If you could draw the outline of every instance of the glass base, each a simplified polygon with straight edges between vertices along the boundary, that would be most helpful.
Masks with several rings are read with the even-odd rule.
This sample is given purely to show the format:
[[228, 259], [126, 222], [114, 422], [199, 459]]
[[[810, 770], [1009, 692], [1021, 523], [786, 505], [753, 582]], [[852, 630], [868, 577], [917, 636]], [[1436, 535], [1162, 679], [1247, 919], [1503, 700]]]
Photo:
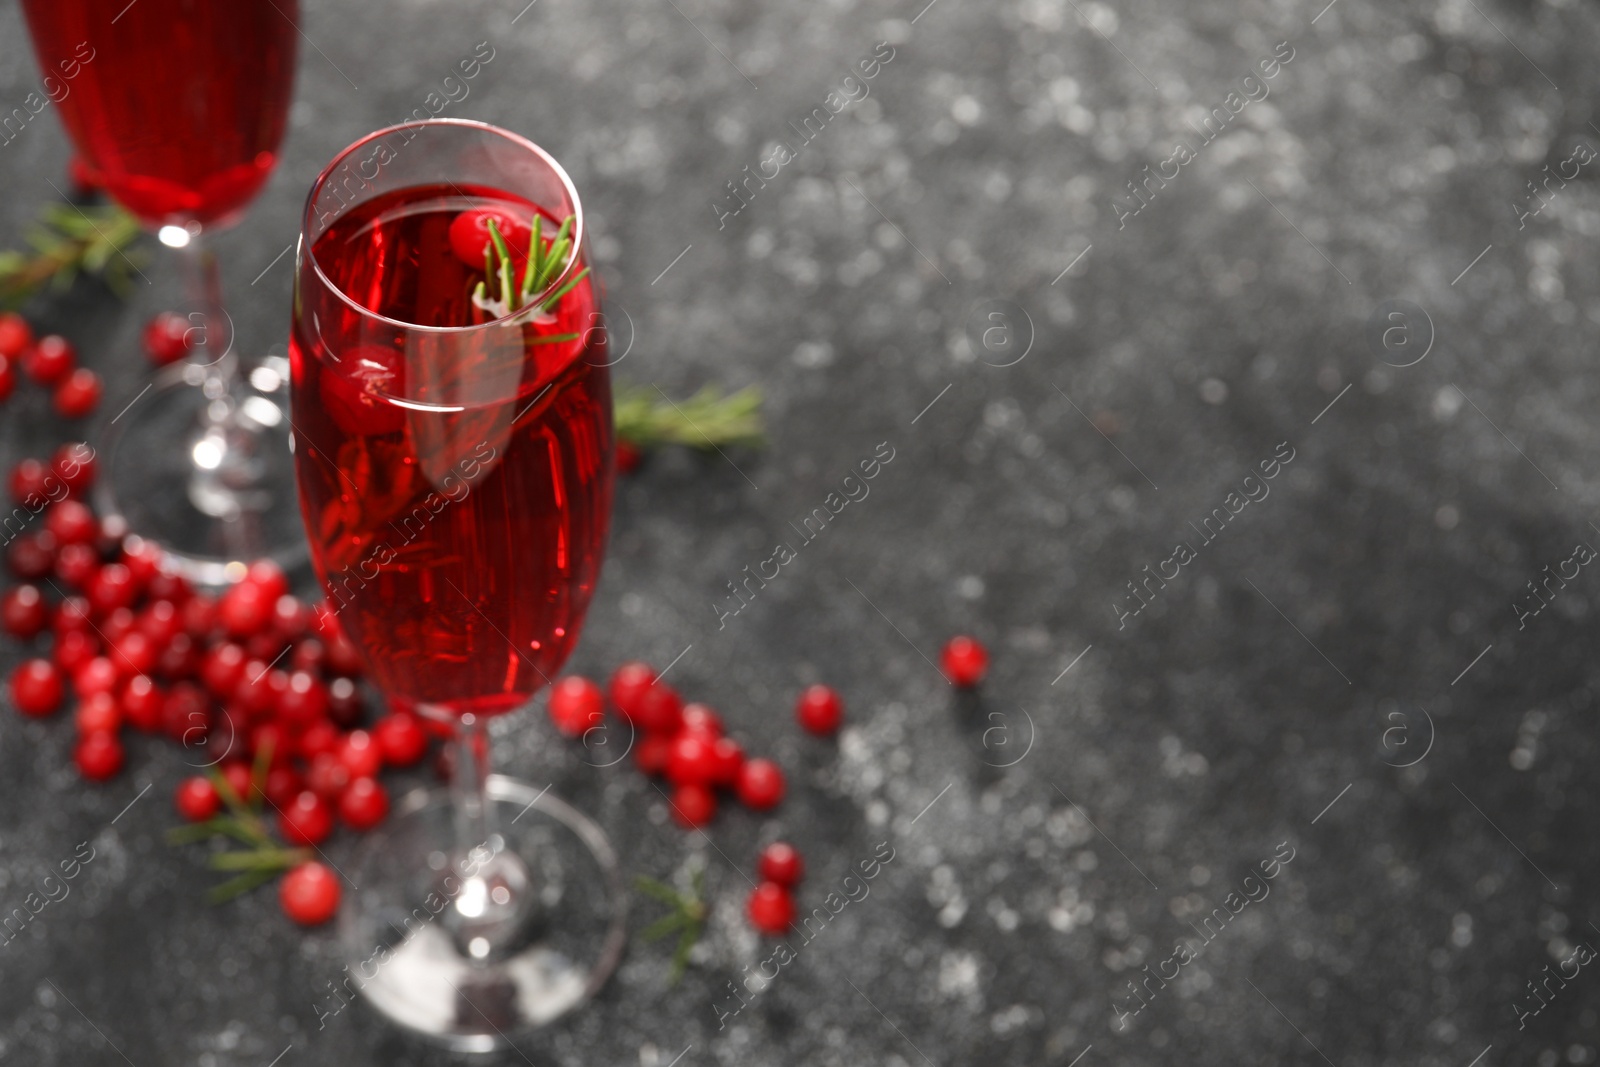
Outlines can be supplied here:
[[384, 1017], [426, 1039], [459, 1051], [486, 1052], [511, 1046], [517, 1033], [547, 1024], [589, 999], [611, 975], [622, 953], [627, 902], [615, 854], [600, 827], [547, 791], [503, 776], [490, 775], [485, 786], [496, 830], [486, 844], [463, 855], [455, 849], [454, 810], [447, 790], [417, 790], [401, 800], [385, 823], [366, 838], [347, 874], [352, 885], [340, 918], [349, 985]]
[[287, 568], [304, 561], [306, 547], [297, 504], [290, 439], [287, 359], [271, 356], [230, 388], [220, 379], [208, 380], [203, 367], [185, 362], [164, 369], [146, 389], [102, 427], [95, 445], [99, 467], [94, 502], [102, 515], [124, 519], [129, 532], [159, 544], [179, 573], [193, 582], [217, 587], [239, 579], [250, 560], [269, 556]]

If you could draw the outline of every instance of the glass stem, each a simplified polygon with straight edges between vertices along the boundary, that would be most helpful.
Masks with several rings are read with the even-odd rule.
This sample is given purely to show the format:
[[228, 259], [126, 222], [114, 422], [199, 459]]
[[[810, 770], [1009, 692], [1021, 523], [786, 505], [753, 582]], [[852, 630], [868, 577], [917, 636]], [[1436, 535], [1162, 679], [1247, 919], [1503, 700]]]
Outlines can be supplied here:
[[483, 859], [495, 850], [494, 836], [496, 831], [493, 803], [487, 795], [487, 781], [489, 774], [489, 740], [486, 718], [469, 713], [461, 716], [454, 740], [454, 764], [451, 782], [457, 848], [461, 856]]
[[198, 382], [207, 398], [214, 402], [206, 406], [204, 418], [210, 425], [226, 421], [230, 415], [230, 388], [237, 370], [237, 358], [233, 352], [233, 325], [223, 300], [220, 269], [217, 258], [201, 232], [191, 229], [188, 243], [175, 248], [191, 307], [189, 337], [196, 338], [190, 358], [192, 365], [204, 373]]

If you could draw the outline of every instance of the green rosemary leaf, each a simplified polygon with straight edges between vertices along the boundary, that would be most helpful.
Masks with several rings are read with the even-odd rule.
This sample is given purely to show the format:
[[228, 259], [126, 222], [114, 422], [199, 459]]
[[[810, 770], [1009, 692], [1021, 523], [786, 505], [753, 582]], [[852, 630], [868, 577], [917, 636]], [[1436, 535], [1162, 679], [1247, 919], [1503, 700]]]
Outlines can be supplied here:
[[586, 267], [564, 285], [541, 303], [541, 311], [546, 311], [581, 282], [590, 272], [590, 268]]
[[691, 921], [683, 911], [673, 911], [661, 917], [641, 931], [641, 937], [648, 942], [653, 942], [678, 929], [686, 923]]
[[216, 853], [210, 859], [210, 867], [219, 870], [283, 870], [310, 859], [311, 852], [307, 849], [287, 849], [274, 847], [252, 850], [235, 850]]
[[208, 903], [221, 904], [255, 888], [274, 878], [278, 872], [270, 869], [258, 869], [245, 872], [211, 889], [207, 895]]
[[761, 394], [756, 386], [725, 395], [717, 386], [708, 385], [689, 398], [675, 402], [668, 400], [657, 389], [620, 385], [614, 394], [616, 436], [636, 447], [645, 448], [668, 444], [676, 444], [706, 450], [729, 445], [760, 445], [764, 443], [764, 427], [760, 412]]
[[531, 345], [568, 342], [578, 339], [580, 335], [575, 333], [568, 333], [566, 334], [537, 336], [527, 340], [525, 343]]
[[640, 875], [635, 878], [635, 889], [669, 904], [676, 905], [680, 902], [676, 891], [666, 884], [647, 876]]

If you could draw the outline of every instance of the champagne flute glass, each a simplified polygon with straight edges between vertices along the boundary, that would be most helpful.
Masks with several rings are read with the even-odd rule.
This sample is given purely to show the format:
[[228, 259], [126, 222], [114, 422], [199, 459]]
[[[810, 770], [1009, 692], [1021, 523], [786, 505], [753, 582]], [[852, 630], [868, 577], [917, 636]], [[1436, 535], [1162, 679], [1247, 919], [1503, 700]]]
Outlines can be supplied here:
[[[312, 185], [298, 250], [290, 353], [294, 454], [312, 560], [332, 608], [389, 701], [413, 707], [452, 730], [453, 782], [449, 796], [412, 795], [366, 842], [353, 868], [341, 923], [354, 983], [379, 1011], [415, 1031], [460, 1049], [494, 1049], [518, 1029], [545, 1023], [587, 998], [606, 979], [620, 954], [624, 903], [615, 857], [598, 827], [547, 792], [488, 772], [488, 720], [523, 705], [560, 667], [575, 642], [599, 572], [609, 522], [613, 477], [613, 425], [604, 330], [593, 329], [600, 293], [587, 273], [582, 207], [567, 174], [543, 149], [512, 133], [474, 121], [432, 120], [379, 130], [343, 151]], [[485, 296], [499, 291], [483, 264], [488, 216], [520, 251], [539, 241], [549, 250], [545, 280], [519, 308]]]
[[292, 513], [293, 475], [284, 405], [272, 396], [283, 388], [283, 360], [266, 360], [244, 381], [233, 348], [233, 324], [222, 303], [219, 269], [202, 236], [237, 221], [276, 165], [290, 99], [297, 44], [298, 0], [136, 0], [128, 4], [97, 0], [22, 0], [30, 32], [49, 91], [78, 153], [114, 199], [179, 255], [192, 304], [189, 359], [160, 373], [152, 387], [100, 430], [97, 502], [104, 514], [123, 516], [132, 532], [157, 541], [187, 577], [215, 585], [239, 576], [248, 557], [272, 553], [286, 560], [304, 550]]

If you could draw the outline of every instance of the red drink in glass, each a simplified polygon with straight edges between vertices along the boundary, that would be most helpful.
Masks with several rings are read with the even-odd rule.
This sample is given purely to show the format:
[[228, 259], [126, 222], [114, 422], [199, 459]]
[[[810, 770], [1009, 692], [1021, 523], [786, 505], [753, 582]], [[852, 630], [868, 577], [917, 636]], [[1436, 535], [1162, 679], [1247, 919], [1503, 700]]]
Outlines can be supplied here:
[[238, 213], [252, 199], [275, 166], [293, 79], [297, 41], [298, 0], [137, 0], [133, 4], [102, 0], [22, 0], [49, 94], [85, 162], [99, 173], [112, 197], [147, 224], [198, 222], [208, 226]]
[[[522, 705], [562, 665], [574, 643], [600, 568], [610, 512], [612, 431], [610, 388], [594, 290], [586, 277], [551, 310], [522, 325], [474, 331], [419, 331], [408, 327], [456, 327], [487, 319], [469, 297], [484, 269], [467, 267], [451, 250], [449, 226], [464, 210], [489, 206], [531, 222], [537, 208], [523, 198], [481, 187], [436, 184], [395, 189], [344, 211], [313, 244], [310, 252], [330, 285], [302, 284], [290, 345], [298, 480], [315, 566], [344, 627], [368, 660], [384, 693], [457, 713], [498, 714]], [[560, 222], [544, 211], [544, 233], [553, 236]]]

